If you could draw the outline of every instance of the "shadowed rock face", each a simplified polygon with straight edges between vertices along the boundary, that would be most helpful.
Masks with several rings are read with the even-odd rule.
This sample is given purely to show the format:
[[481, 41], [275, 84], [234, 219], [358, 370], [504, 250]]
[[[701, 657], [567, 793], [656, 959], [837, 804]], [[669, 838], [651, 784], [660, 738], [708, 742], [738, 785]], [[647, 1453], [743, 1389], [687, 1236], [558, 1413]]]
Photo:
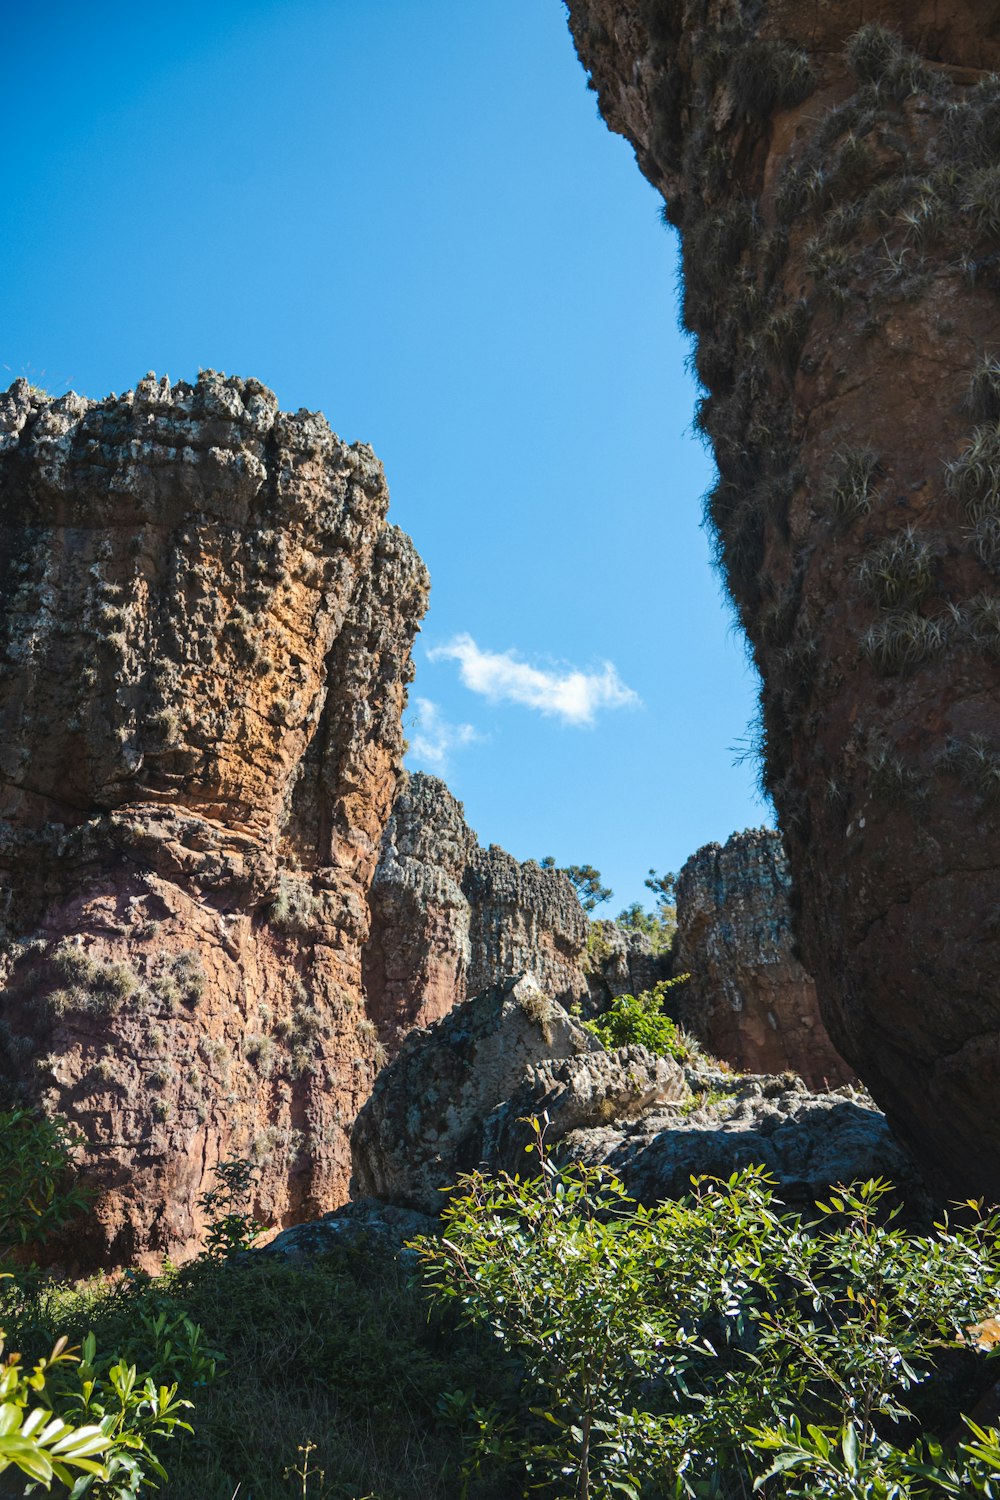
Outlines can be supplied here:
[[408, 1030], [440, 1019], [458, 1002], [491, 986], [500, 978], [530, 971], [544, 992], [568, 1006], [587, 995], [584, 961], [588, 923], [572, 884], [562, 872], [518, 861], [494, 844], [484, 851], [466, 824], [462, 806], [439, 778], [418, 772], [407, 779], [387, 825], [371, 894], [372, 931], [364, 953], [364, 982], [368, 1005], [389, 1055], [394, 1055]]
[[664, 193], [669, 218], [680, 230], [685, 272], [684, 320], [698, 338], [697, 369], [708, 393], [698, 417], [713, 443], [721, 478], [708, 503], [719, 558], [762, 675], [762, 749], [797, 891], [801, 947], [832, 1039], [946, 1193], [1000, 1195], [1000, 1120], [992, 1097], [1000, 1056], [1000, 616], [1000, 189], [1000, 11], [977, 0], [893, 0], [820, 6], [801, 0], [569, 0], [571, 29], [609, 125], [632, 140], [642, 172]]
[[446, 1193], [463, 1171], [531, 1173], [538, 1161], [523, 1150], [533, 1137], [530, 1117], [545, 1117], [545, 1140], [559, 1159], [613, 1167], [630, 1191], [647, 1204], [689, 1193], [692, 1175], [729, 1176], [732, 1171], [755, 1163], [767, 1166], [784, 1201], [808, 1203], [833, 1183], [884, 1174], [897, 1184], [913, 1209], [928, 1207], [921, 1182], [867, 1095], [851, 1088], [813, 1093], [794, 1075], [743, 1078], [699, 1066], [683, 1068], [636, 1045], [608, 1052], [558, 1004], [544, 998], [530, 979], [509, 980], [465, 1001], [432, 1027], [409, 1034], [395, 1060], [381, 1073], [354, 1126], [352, 1191], [359, 1199], [356, 1216], [380, 1232], [378, 1202], [429, 1215], [440, 1213]]
[[692, 977], [676, 992], [676, 1017], [712, 1054], [744, 1072], [776, 1074], [791, 1069], [817, 1088], [846, 1082], [852, 1073], [832, 1047], [820, 1018], [814, 983], [795, 956], [789, 900], [790, 877], [779, 834], [760, 828], [733, 835], [724, 846], [714, 843], [697, 851], [682, 868], [677, 885], [677, 930], [674, 949], [675, 969]]
[[399, 775], [403, 707], [412, 640], [426, 603], [427, 576], [408, 539], [385, 522], [388, 495], [380, 466], [367, 446], [342, 444], [319, 415], [282, 413], [263, 385], [205, 373], [194, 387], [146, 379], [122, 398], [47, 400], [19, 380], [0, 400], [0, 918], [3, 924], [0, 1072], [8, 1095], [20, 1093], [70, 1117], [87, 1135], [86, 1170], [99, 1189], [93, 1243], [73, 1245], [80, 1262], [189, 1254], [201, 1237], [197, 1201], [220, 1157], [249, 1154], [264, 1168], [258, 1211], [285, 1224], [344, 1198], [348, 1174], [348, 1128], [375, 1075], [376, 1030], [360, 1005], [360, 950], [368, 931], [367, 891]]

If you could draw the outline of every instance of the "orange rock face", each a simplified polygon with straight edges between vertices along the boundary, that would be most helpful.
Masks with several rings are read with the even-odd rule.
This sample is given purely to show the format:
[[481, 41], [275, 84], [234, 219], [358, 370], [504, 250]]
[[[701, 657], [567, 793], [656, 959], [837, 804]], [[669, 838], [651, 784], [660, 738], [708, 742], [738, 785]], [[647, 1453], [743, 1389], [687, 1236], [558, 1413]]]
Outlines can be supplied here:
[[796, 886], [801, 947], [832, 1040], [946, 1196], [1000, 1195], [1000, 1123], [993, 1094], [1000, 1052], [1000, 317], [1000, 11], [980, 0], [760, 0], [570, 0], [571, 29], [608, 123], [634, 143], [640, 168], [660, 189], [683, 246], [685, 323], [697, 337], [696, 367], [706, 390], [697, 421], [713, 443], [720, 476], [707, 504], [718, 557], [762, 675], [760, 746]]
[[198, 1199], [221, 1157], [252, 1156], [262, 1167], [258, 1214], [281, 1225], [324, 1210], [347, 1196], [349, 1126], [374, 1081], [377, 1036], [361, 1004], [360, 952], [369, 927], [367, 892], [399, 774], [410, 647], [426, 604], [427, 576], [408, 539], [385, 521], [388, 497], [382, 470], [368, 447], [343, 445], [320, 415], [283, 413], [263, 385], [204, 373], [194, 387], [146, 379], [119, 400], [41, 399], [21, 380], [0, 398], [0, 972], [0, 1070], [7, 1095], [37, 1099], [76, 1122], [87, 1138], [86, 1171], [99, 1192], [92, 1242], [73, 1246], [81, 1264], [187, 1256], [200, 1242]]

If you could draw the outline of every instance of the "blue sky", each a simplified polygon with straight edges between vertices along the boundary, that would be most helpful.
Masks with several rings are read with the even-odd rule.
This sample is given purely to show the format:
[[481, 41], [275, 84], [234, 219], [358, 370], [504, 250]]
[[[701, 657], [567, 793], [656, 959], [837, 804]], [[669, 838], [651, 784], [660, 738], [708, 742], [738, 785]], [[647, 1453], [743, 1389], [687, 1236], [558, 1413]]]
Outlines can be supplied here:
[[732, 763], [753, 712], [754, 682], [710, 565], [700, 506], [712, 464], [689, 431], [695, 394], [677, 321], [677, 249], [627, 145], [599, 121], [557, 0], [504, 0], [502, 7], [463, 0], [177, 0], [168, 8], [56, 0], [45, 7], [10, 7], [0, 70], [7, 182], [0, 207], [0, 374], [96, 396], [128, 388], [148, 370], [180, 380], [205, 366], [265, 380], [285, 407], [321, 409], [342, 438], [369, 440], [387, 468], [394, 519], [412, 535], [432, 574], [432, 604], [416, 649], [408, 763], [444, 774], [480, 837], [518, 855], [597, 865], [616, 892], [610, 911], [643, 896], [646, 868], [676, 869], [699, 844], [767, 820], [751, 766]]

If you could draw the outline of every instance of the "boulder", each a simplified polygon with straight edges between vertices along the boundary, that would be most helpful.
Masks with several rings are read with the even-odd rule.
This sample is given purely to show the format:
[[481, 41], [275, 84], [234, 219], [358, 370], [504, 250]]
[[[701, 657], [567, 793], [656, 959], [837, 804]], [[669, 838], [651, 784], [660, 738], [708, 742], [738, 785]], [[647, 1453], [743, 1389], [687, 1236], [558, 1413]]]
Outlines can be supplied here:
[[409, 1033], [393, 1062], [379, 1075], [371, 1095], [355, 1121], [352, 1134], [352, 1198], [373, 1197], [433, 1215], [441, 1210], [442, 1195], [462, 1172], [478, 1167], [482, 1159], [481, 1131], [488, 1116], [517, 1092], [532, 1066], [602, 1051], [600, 1043], [573, 1020], [560, 1004], [543, 995], [532, 976], [507, 979], [458, 1005], [434, 1026]]

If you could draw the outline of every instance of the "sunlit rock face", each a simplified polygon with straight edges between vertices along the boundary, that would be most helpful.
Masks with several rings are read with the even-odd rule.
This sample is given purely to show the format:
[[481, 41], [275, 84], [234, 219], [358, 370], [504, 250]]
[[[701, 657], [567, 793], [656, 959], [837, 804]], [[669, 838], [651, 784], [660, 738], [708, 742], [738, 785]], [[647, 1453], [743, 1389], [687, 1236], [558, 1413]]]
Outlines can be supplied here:
[[697, 339], [696, 366], [707, 393], [697, 421], [713, 442], [720, 478], [707, 503], [719, 559], [763, 679], [761, 746], [792, 872], [800, 947], [833, 1042], [947, 1196], [1000, 1195], [1000, 1122], [993, 1096], [1000, 1051], [1000, 413], [997, 161], [1000, 157], [1000, 22], [980, 0], [893, 0], [820, 6], [800, 0], [569, 0], [570, 28], [608, 124], [633, 142], [641, 171], [661, 190], [684, 252], [684, 320]]
[[820, 1017], [814, 983], [796, 956], [789, 900], [790, 876], [780, 837], [774, 830], [756, 829], [733, 835], [723, 846], [714, 842], [698, 850], [684, 865], [677, 882], [677, 929], [674, 948], [675, 971], [691, 975], [672, 995], [677, 1017], [711, 1054], [743, 1072], [775, 1075], [791, 1069], [816, 1088], [847, 1082], [852, 1072], [833, 1048]]
[[259, 1215], [281, 1224], [327, 1209], [347, 1195], [348, 1129], [376, 1074], [377, 1034], [361, 1003], [361, 949], [369, 928], [367, 893], [401, 770], [401, 721], [413, 638], [427, 601], [427, 576], [408, 539], [385, 522], [388, 496], [382, 469], [368, 446], [342, 444], [319, 414], [285, 414], [262, 384], [204, 373], [193, 386], [147, 378], [121, 398], [49, 400], [19, 380], [0, 399], [0, 914], [3, 924], [0, 1073], [7, 1096], [39, 1100], [84, 1131], [86, 1173], [99, 1192], [91, 1236], [71, 1247], [80, 1264], [189, 1254], [201, 1241], [200, 1197], [218, 1160], [235, 1153], [260, 1163]]
[[483, 850], [465, 821], [463, 808], [440, 779], [422, 772], [408, 777], [387, 826], [371, 895], [372, 932], [364, 954], [364, 980], [369, 1010], [378, 1023], [381, 1040], [391, 1057], [409, 1030], [439, 1020], [457, 1003], [506, 977], [530, 971], [546, 995], [570, 1006], [588, 994], [585, 970], [588, 923], [574, 888], [564, 873], [529, 861], [520, 863], [495, 844]]

